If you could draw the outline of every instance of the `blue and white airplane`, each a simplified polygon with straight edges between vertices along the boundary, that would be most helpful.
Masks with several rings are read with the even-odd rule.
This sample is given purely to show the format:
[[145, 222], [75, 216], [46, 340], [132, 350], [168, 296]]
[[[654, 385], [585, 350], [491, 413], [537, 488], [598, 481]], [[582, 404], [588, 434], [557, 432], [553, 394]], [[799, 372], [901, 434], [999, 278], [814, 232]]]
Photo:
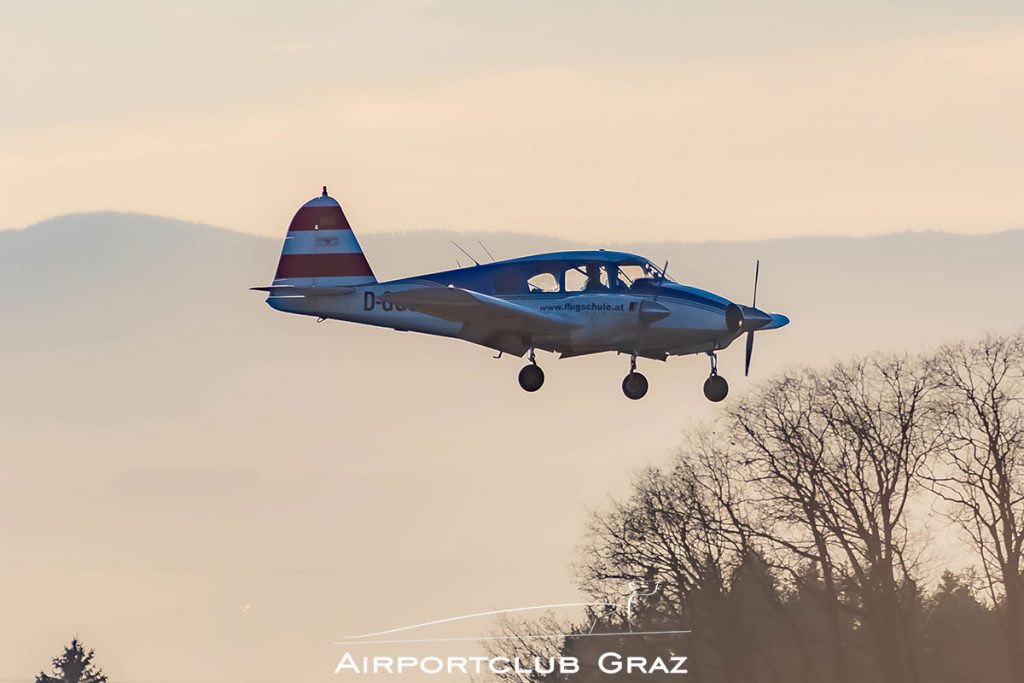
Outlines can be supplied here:
[[717, 353], [746, 333], [746, 369], [749, 373], [754, 332], [781, 328], [790, 321], [786, 316], [756, 309], [757, 270], [752, 306], [740, 305], [710, 292], [673, 282], [664, 268], [634, 254], [601, 250], [546, 253], [378, 283], [339, 203], [324, 192], [302, 206], [291, 221], [272, 285], [253, 288], [268, 293], [267, 303], [278, 311], [457, 338], [520, 357], [528, 354], [529, 362], [518, 374], [521, 388], [531, 393], [542, 387], [545, 375], [535, 360], [536, 349], [557, 353], [563, 358], [612, 351], [630, 356], [629, 372], [622, 381], [623, 394], [636, 401], [647, 393], [648, 381], [636, 368], [638, 357], [664, 361], [670, 356], [707, 353], [711, 364], [710, 375], [704, 384], [704, 395], [711, 401], [722, 401], [728, 393], [728, 383], [717, 371]]

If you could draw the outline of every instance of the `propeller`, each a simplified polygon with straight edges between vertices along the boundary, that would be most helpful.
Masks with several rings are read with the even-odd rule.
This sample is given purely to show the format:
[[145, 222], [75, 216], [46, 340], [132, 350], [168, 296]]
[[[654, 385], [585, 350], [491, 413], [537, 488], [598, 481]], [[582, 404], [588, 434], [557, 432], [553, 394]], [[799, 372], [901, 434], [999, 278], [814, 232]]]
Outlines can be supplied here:
[[[745, 376], [749, 376], [749, 370], [751, 362], [754, 338], [754, 330], [747, 332], [745, 360]], [[755, 275], [753, 289], [752, 308], [756, 308], [756, 300], [759, 275], [759, 258], [755, 265]]]

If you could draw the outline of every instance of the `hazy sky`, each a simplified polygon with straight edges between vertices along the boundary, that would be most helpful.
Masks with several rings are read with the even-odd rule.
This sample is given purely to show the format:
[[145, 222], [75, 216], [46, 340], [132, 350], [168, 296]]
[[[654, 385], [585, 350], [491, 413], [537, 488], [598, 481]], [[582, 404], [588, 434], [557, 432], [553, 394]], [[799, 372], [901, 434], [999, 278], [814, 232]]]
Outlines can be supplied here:
[[809, 234], [859, 234], [932, 228], [982, 233], [1024, 225], [1024, 2], [1005, 0], [699, 2], [129, 2], [0, 0], [0, 227], [17, 228], [60, 213], [107, 209], [163, 214], [268, 235], [280, 234], [297, 205], [327, 182], [362, 232], [446, 228], [546, 232], [583, 240], [744, 238]]

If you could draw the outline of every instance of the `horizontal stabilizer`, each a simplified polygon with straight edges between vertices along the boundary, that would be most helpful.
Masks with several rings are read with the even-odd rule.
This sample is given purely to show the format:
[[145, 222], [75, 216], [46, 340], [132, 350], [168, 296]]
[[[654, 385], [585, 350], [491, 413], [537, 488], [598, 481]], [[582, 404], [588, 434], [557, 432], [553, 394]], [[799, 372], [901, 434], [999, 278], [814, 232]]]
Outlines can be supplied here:
[[254, 291], [260, 291], [267, 292], [272, 296], [312, 297], [331, 296], [339, 296], [352, 294], [355, 290], [353, 287], [343, 286], [325, 286], [321, 287], [305, 286], [277, 285], [249, 288]]

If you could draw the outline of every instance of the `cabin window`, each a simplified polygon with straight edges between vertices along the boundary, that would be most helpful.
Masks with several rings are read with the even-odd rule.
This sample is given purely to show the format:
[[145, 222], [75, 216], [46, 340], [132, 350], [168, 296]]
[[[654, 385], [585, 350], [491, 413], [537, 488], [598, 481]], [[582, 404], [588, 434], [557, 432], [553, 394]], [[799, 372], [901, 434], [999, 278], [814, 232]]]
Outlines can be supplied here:
[[609, 284], [607, 268], [603, 264], [589, 263], [567, 269], [565, 273], [565, 291], [605, 292], [609, 290]]
[[618, 288], [624, 289], [632, 287], [633, 283], [640, 279], [651, 276], [647, 268], [637, 265], [620, 265], [617, 270], [617, 274]]
[[528, 280], [529, 292], [559, 292], [559, 283], [558, 278], [552, 273], [547, 272], [536, 274]]

